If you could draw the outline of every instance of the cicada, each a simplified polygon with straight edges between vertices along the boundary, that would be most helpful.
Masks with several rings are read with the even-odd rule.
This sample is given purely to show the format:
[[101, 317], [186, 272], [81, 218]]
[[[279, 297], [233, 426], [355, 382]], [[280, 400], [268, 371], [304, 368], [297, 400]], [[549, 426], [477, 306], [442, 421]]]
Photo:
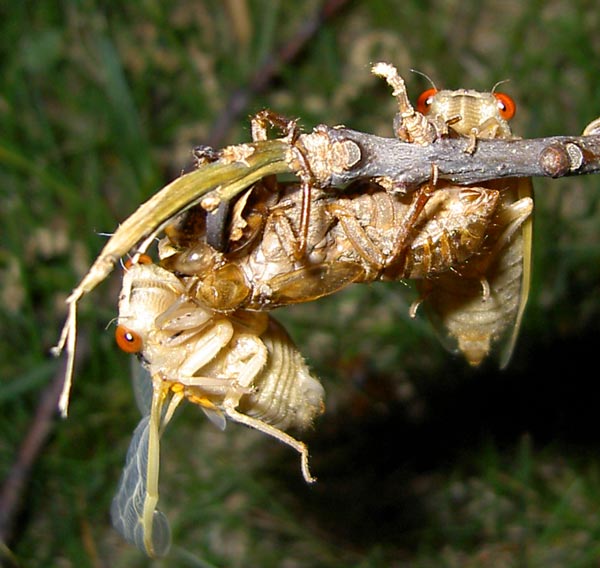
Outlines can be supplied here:
[[[415, 206], [417, 195], [394, 195], [374, 182], [356, 184], [339, 195], [321, 192], [313, 187], [311, 194], [311, 218], [303, 252], [300, 248], [304, 194], [299, 184], [279, 184], [277, 189], [256, 187], [237, 204], [229, 231], [229, 250], [222, 252], [214, 250], [207, 241], [205, 212], [201, 209], [192, 209], [166, 230], [167, 236], [158, 244], [162, 266], [187, 281], [192, 296], [216, 311], [227, 312], [238, 309], [265, 310], [294, 303], [307, 302], [333, 293], [353, 283], [426, 277], [449, 270], [478, 252], [486, 237], [489, 223], [497, 207], [499, 192], [439, 184], [408, 229], [404, 227]], [[399, 246], [400, 239], [404, 239], [404, 246]]]
[[[451, 348], [460, 350], [471, 365], [477, 365], [496, 347], [500, 347], [500, 366], [505, 366], [510, 359], [520, 327], [529, 292], [531, 267], [533, 194], [532, 182], [529, 178], [496, 179], [478, 185], [477, 190], [499, 192], [500, 198], [488, 228], [484, 244], [479, 252], [451, 270], [420, 281], [419, 287], [430, 316]], [[478, 138], [514, 138], [508, 123], [515, 113], [515, 102], [504, 93], [467, 90], [452, 91], [431, 89], [422, 93], [416, 109], [449, 135], [467, 136], [470, 140], [465, 152], [475, 151]]]
[[309, 482], [314, 481], [308, 466], [308, 451], [305, 444], [284, 431], [289, 428], [306, 429], [324, 409], [324, 390], [283, 328], [265, 313], [237, 312], [226, 315], [217, 313], [190, 297], [184, 284], [173, 274], [152, 263], [143, 262], [126, 267], [119, 302], [119, 315], [116, 330], [117, 344], [127, 352], [136, 353], [145, 369], [151, 386], [151, 403], [133, 438], [119, 490], [112, 507], [113, 522], [124, 537], [152, 556], [165, 554], [168, 547], [168, 525], [163, 515], [155, 510], [158, 499], [158, 480], [160, 435], [183, 399], [198, 405], [218, 427], [224, 428], [227, 419], [249, 426], [281, 441], [300, 453], [303, 476]]

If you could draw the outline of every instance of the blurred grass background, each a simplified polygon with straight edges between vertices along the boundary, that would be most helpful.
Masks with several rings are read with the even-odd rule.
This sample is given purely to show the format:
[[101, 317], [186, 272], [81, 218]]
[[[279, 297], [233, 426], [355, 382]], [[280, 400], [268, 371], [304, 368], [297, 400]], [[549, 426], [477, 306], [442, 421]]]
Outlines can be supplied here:
[[[418, 567], [586, 567], [600, 564], [600, 437], [597, 416], [596, 353], [600, 328], [600, 179], [539, 180], [537, 184], [533, 291], [511, 367], [500, 373], [491, 362], [475, 372], [442, 350], [424, 318], [408, 319], [412, 290], [402, 284], [356, 287], [317, 303], [277, 311], [328, 390], [327, 412], [308, 435], [317, 485], [304, 485], [295, 453], [270, 439], [231, 423], [224, 435], [188, 406], [168, 428], [163, 443], [160, 505], [173, 525], [175, 547], [169, 559], [152, 562], [120, 539], [110, 527], [109, 510], [131, 434], [139, 418], [129, 384], [129, 358], [116, 349], [108, 323], [116, 314], [118, 273], [81, 304], [79, 325], [86, 353], [77, 373], [69, 419], [57, 420], [29, 478], [5, 553], [5, 565], [21, 566]], [[410, 68], [426, 73], [440, 88], [491, 89], [498, 80], [519, 104], [513, 131], [526, 137], [576, 133], [600, 114], [600, 14], [594, 1], [464, 2], [458, 0], [350, 1], [323, 23], [306, 47], [258, 93], [247, 90], [268, 56], [281, 52], [323, 3], [268, 0], [11, 2], [1, 7], [0, 133], [0, 406], [0, 479], [8, 475], [44, 390], [60, 368], [48, 355], [65, 317], [64, 300], [119, 222], [188, 165], [192, 145], [238, 143], [250, 139], [248, 116], [265, 107], [299, 118], [307, 130], [322, 121], [389, 136], [395, 105], [385, 84], [369, 75], [371, 61], [392, 61], [406, 79], [413, 100], [429, 84]], [[248, 103], [227, 130], [215, 129], [230, 96], [240, 88]]]

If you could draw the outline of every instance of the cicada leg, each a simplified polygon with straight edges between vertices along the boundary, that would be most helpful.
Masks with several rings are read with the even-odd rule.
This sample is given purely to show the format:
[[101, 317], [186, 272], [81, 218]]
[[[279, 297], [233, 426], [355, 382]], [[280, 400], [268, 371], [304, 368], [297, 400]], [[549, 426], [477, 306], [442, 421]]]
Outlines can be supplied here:
[[304, 479], [308, 483], [313, 483], [317, 480], [310, 473], [308, 448], [305, 443], [299, 440], [279, 429], [262, 421], [241, 413], [236, 410], [238, 402], [234, 399], [230, 399], [226, 398], [224, 402], [224, 409], [226, 414], [230, 419], [264, 433], [278, 440], [294, 449], [300, 454], [301, 460], [301, 468]]
[[[385, 251], [371, 239], [357, 217], [355, 212], [340, 202], [331, 203], [327, 205], [327, 210], [342, 226], [356, 253], [363, 258], [369, 267], [374, 270], [373, 279], [379, 278], [384, 270], [386, 279], [396, 279], [403, 276], [406, 263], [406, 256], [411, 242], [414, 237], [414, 230], [418, 220], [435, 190], [437, 182], [437, 167], [433, 164], [431, 181], [421, 186], [412, 197], [404, 214], [404, 207], [396, 207], [392, 201], [389, 205], [396, 211], [402, 211], [402, 217], [394, 220], [394, 227], [377, 227], [383, 233], [393, 231], [393, 238], [391, 250]], [[394, 200], [394, 195], [389, 198]]]
[[[312, 172], [308, 161], [303, 151], [298, 147], [297, 157], [301, 163], [301, 169], [299, 173], [301, 180], [302, 193], [300, 227], [300, 241], [298, 249], [298, 258], [303, 259], [306, 253], [308, 238], [310, 218], [312, 189], [314, 186], [314, 176]], [[267, 140], [267, 126], [277, 127], [284, 131], [288, 142], [291, 146], [295, 146], [300, 133], [297, 123], [297, 119], [290, 119], [282, 116], [270, 110], [266, 109], [254, 115], [251, 121], [252, 137], [254, 141]]]

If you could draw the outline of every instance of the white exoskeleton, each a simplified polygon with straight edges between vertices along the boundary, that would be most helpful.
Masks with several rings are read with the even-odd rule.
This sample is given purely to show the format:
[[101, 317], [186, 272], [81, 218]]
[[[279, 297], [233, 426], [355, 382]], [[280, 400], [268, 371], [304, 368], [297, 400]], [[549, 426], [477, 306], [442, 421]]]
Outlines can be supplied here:
[[166, 520], [155, 508], [158, 500], [159, 437], [179, 403], [185, 399], [200, 406], [214, 423], [224, 429], [226, 418], [268, 434], [295, 449], [301, 456], [302, 473], [307, 482], [315, 481], [308, 468], [308, 450], [305, 444], [283, 430], [289, 428], [306, 429], [324, 409], [324, 389], [317, 379], [312, 376], [303, 358], [283, 328], [265, 313], [241, 312], [225, 315], [216, 313], [190, 298], [182, 282], [173, 274], [151, 263], [137, 263], [126, 269], [119, 301], [119, 315], [116, 333], [117, 342], [125, 351], [138, 354], [152, 384], [152, 399], [148, 413], [138, 427], [128, 454], [125, 470], [112, 509], [113, 522], [122, 535], [150, 555], [163, 555], [168, 547]]

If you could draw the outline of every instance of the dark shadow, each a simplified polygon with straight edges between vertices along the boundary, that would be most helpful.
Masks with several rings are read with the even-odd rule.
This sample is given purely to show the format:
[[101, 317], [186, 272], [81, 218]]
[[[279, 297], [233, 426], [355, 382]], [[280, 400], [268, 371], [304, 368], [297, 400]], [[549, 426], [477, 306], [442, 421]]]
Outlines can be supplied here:
[[[296, 464], [284, 459], [267, 467], [286, 470], [280, 478], [290, 484], [289, 493], [299, 497], [293, 506], [303, 510], [298, 516], [346, 547], [365, 547], [386, 542], [402, 548], [413, 549], [419, 545], [414, 535], [426, 528], [429, 514], [423, 506], [423, 496], [432, 490], [430, 479], [451, 473], [458, 462], [465, 463], [490, 443], [500, 451], [514, 448], [525, 433], [529, 436], [534, 448], [551, 444], [570, 456], [600, 453], [600, 429], [597, 418], [595, 342], [599, 335], [599, 329], [589, 329], [579, 334], [550, 343], [530, 337], [521, 337], [519, 352], [507, 370], [499, 371], [490, 363], [477, 370], [470, 369], [459, 359], [450, 360], [437, 377], [428, 377], [422, 395], [427, 409], [419, 420], [410, 417], [407, 405], [391, 400], [384, 412], [367, 412], [357, 417], [351, 408], [342, 409], [334, 415], [326, 413], [320, 420], [315, 431], [306, 438], [310, 446], [312, 467], [319, 480], [314, 486], [303, 485], [297, 478]], [[370, 377], [370, 380], [389, 380], [384, 377]]]

